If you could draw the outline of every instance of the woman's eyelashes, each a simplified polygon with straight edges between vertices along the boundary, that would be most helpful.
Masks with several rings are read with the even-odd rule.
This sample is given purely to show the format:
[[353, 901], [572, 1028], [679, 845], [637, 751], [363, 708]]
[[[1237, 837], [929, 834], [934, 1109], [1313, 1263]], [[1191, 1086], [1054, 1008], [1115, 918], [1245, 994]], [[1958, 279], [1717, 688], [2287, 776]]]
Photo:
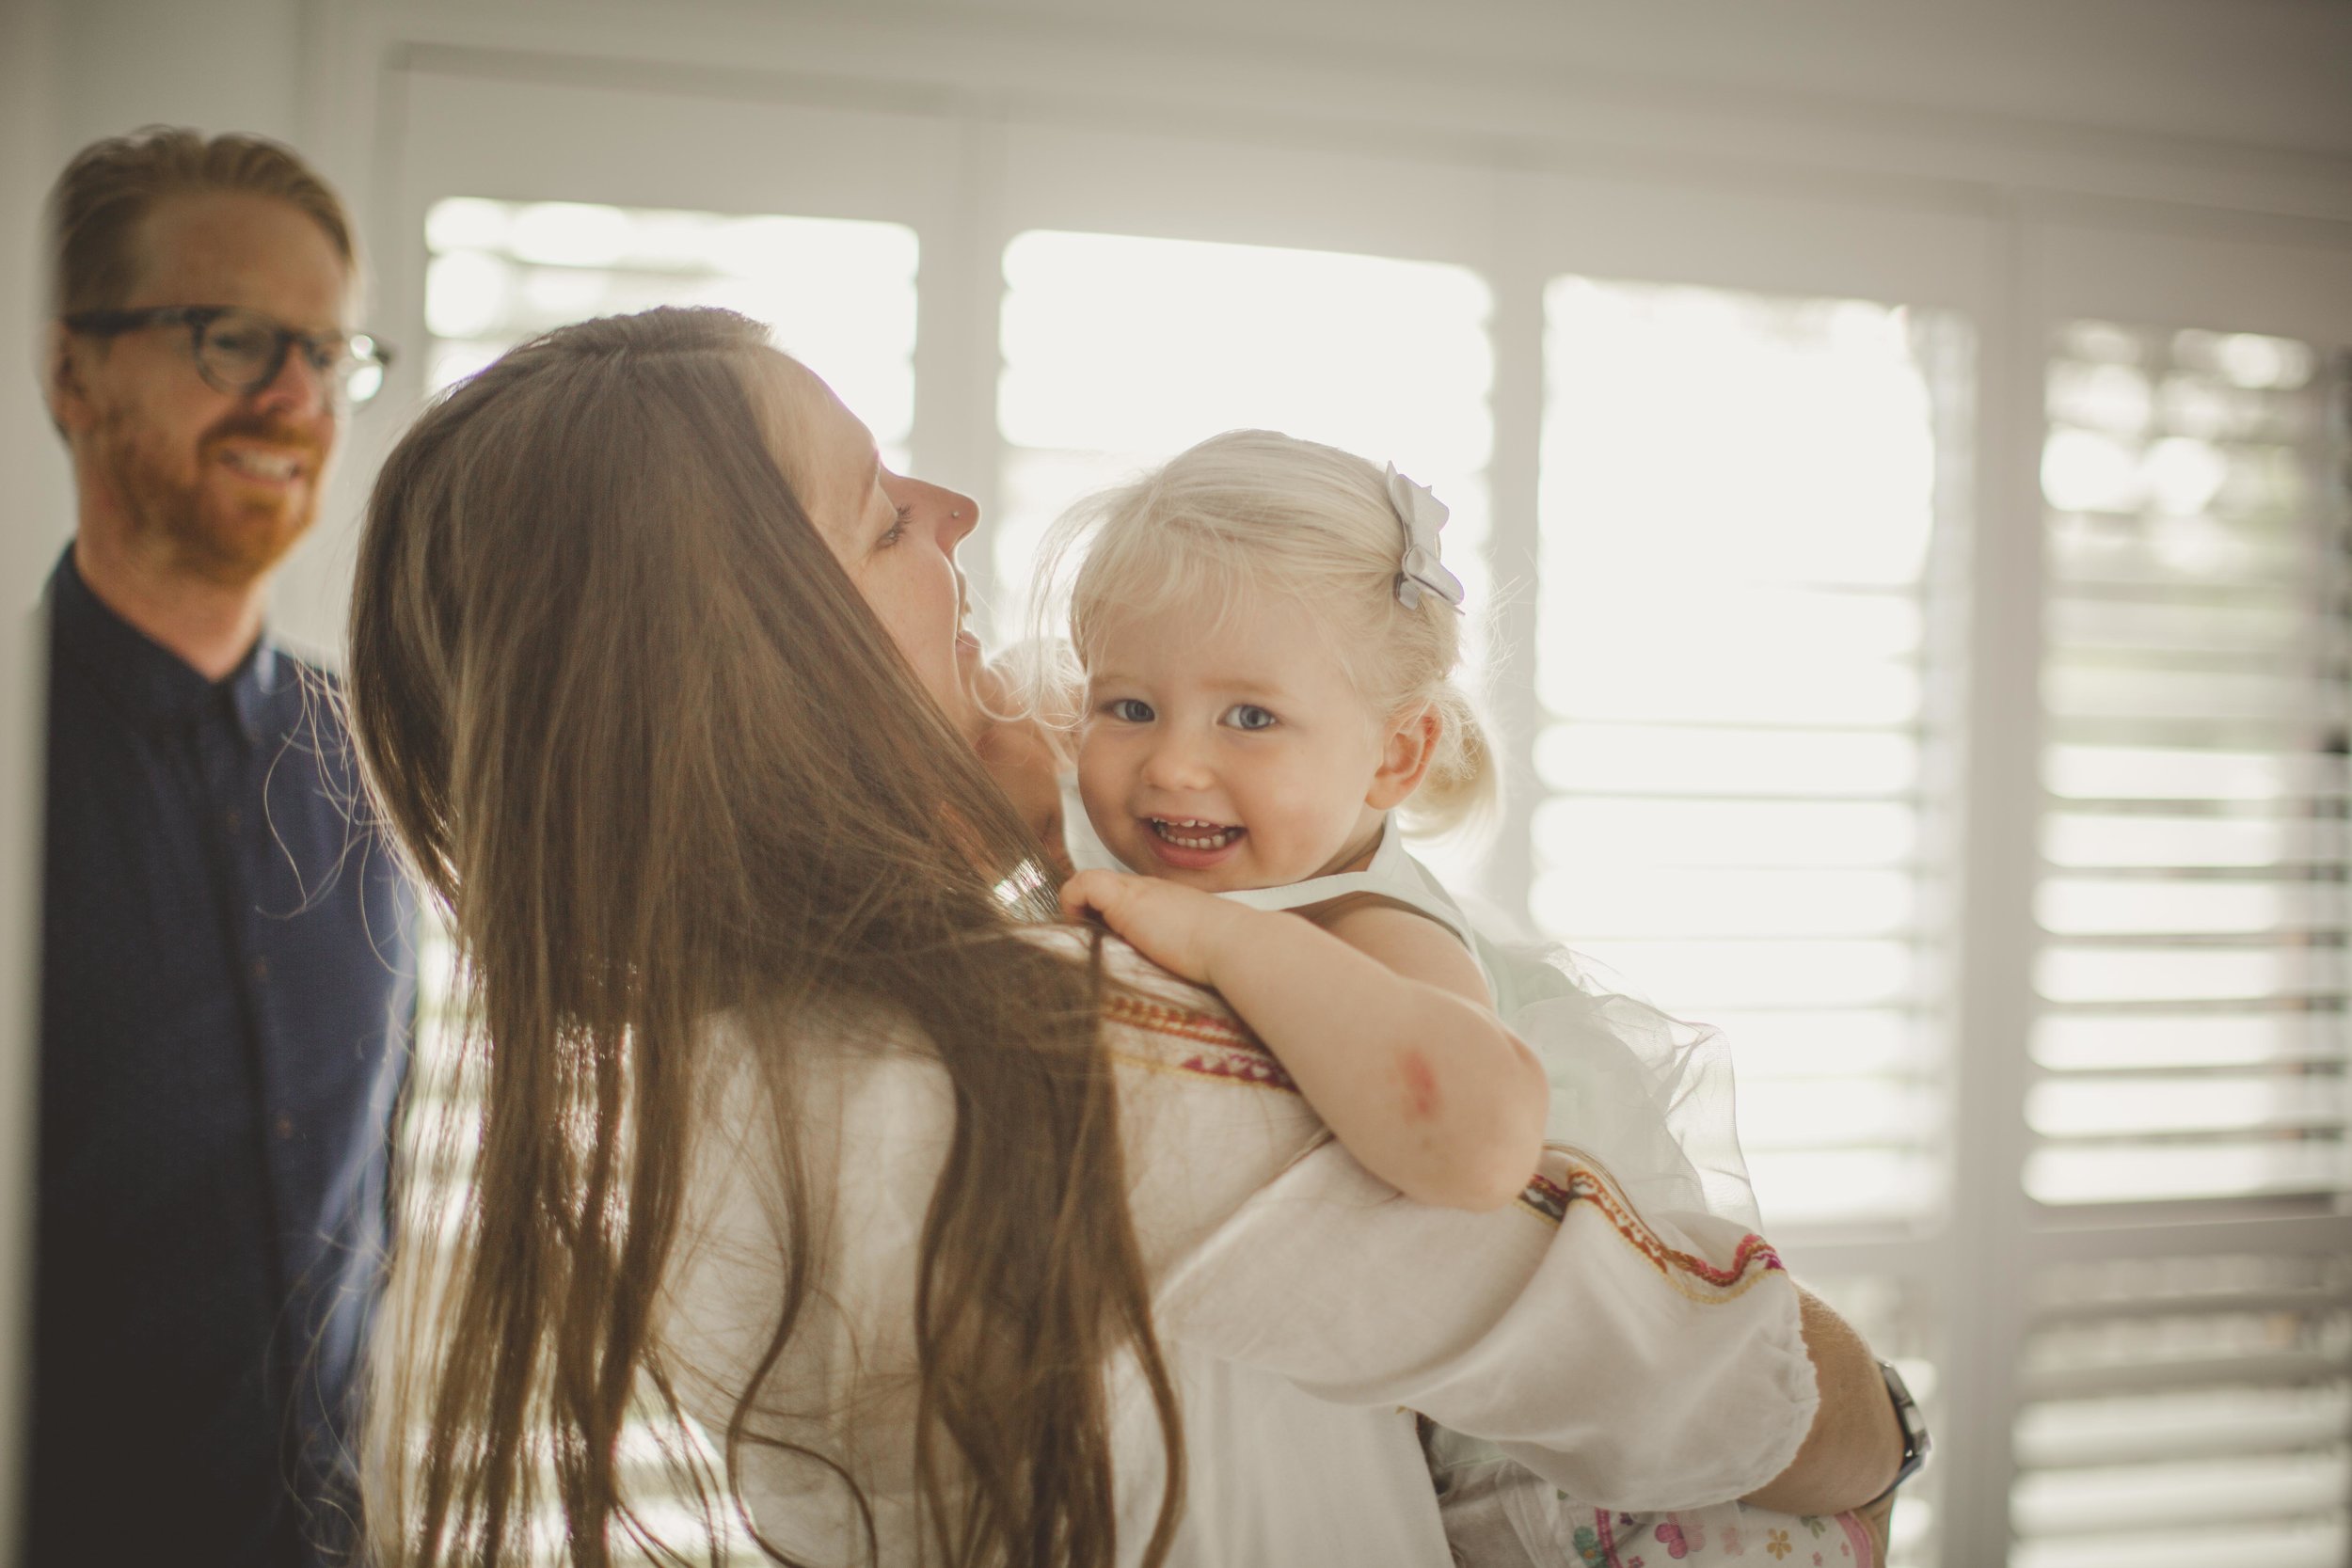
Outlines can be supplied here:
[[889, 528], [879, 537], [877, 549], [891, 547], [900, 542], [910, 527], [912, 516], [912, 508], [903, 506], [893, 506], [894, 520]]

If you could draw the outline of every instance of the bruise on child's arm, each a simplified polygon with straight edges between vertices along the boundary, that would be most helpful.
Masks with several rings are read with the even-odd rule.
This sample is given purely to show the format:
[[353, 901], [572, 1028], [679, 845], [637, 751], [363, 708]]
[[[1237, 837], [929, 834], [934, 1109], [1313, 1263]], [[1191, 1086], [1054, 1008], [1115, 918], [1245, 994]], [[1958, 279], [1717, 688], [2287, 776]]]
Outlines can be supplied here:
[[[1436, 1133], [1438, 1126], [1453, 1125], [1449, 1137], [1458, 1137], [1463, 1115], [1474, 1125], [1486, 1115], [1501, 1117], [1515, 1129], [1493, 1145], [1498, 1149], [1517, 1144], [1518, 1114], [1502, 1109], [1505, 1101], [1524, 1107], [1532, 1096], [1535, 1119], [1526, 1128], [1528, 1166], [1532, 1169], [1542, 1136], [1542, 1103], [1549, 1098], [1542, 1068], [1530, 1050], [1497, 1019], [1483, 971], [1455, 930], [1417, 910], [1375, 895], [1359, 895], [1316, 907], [1312, 917], [1333, 935], [1401, 977], [1473, 1005], [1518, 1060], [1509, 1067], [1466, 1037], [1460, 1043], [1470, 1054], [1457, 1058], [1440, 1037], [1399, 1047], [1391, 1065], [1404, 1123]], [[1435, 1200], [1459, 1207], [1485, 1208], [1505, 1200], [1524, 1185], [1525, 1170], [1513, 1169], [1513, 1180], [1497, 1187], [1474, 1202], [1454, 1196]]]

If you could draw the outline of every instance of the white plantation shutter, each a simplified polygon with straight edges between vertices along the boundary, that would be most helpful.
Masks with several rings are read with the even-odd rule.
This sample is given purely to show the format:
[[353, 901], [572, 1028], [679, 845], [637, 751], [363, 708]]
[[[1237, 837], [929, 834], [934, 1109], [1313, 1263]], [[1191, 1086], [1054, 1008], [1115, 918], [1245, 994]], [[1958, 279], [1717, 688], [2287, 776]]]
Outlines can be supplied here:
[[2332, 1244], [2312, 1252], [2263, 1251], [2068, 1265], [2044, 1269], [2034, 1282], [2031, 1323], [2020, 1374], [2024, 1408], [2014, 1430], [2019, 1477], [2010, 1498], [2016, 1568], [2185, 1568], [2199, 1561], [2261, 1564], [2265, 1568], [2341, 1568], [2352, 1547], [2345, 1518], [2347, 1481], [2352, 1480], [2352, 1259]]
[[[1738, 1070], [1739, 1128], [1768, 1231], [1939, 1415], [1939, 1317], [1925, 1283], [1873, 1248], [1870, 1239], [1933, 1232], [1948, 1222], [1945, 855], [1938, 808], [1952, 649], [1937, 631], [1963, 505], [1970, 362], [1968, 325], [1954, 316], [1878, 303], [1563, 277], [1548, 286], [1538, 629], [1533, 914], [1545, 932], [1598, 959], [1674, 1012], [1722, 1027]], [[1898, 1518], [1897, 1562], [1934, 1560], [1935, 1480], [1915, 1486]], [[1846, 1243], [1821, 1274], [1805, 1262], [1826, 1240]]]
[[1675, 1011], [1723, 1026], [1740, 1069], [1740, 1132], [1769, 1227], [1929, 1222], [1942, 1214], [1942, 1046], [1935, 906], [1930, 596], [1940, 546], [1939, 467], [1961, 460], [1937, 445], [1965, 392], [1965, 331], [1958, 322], [1877, 304], [1562, 278], [1549, 289], [1538, 687], [1548, 719], [1534, 753], [1545, 792], [1534, 815], [1534, 914], [1547, 933], [1601, 959]]
[[[2210, 329], [2192, 299], [2178, 313], [2058, 314], [2047, 348], [2042, 480], [2044, 551], [2041, 817], [2023, 1186], [2041, 1216], [2022, 1315], [2010, 1517], [2015, 1568], [2163, 1568], [2210, 1562], [2338, 1568], [2352, 1557], [2352, 1180], [2345, 1088], [2352, 1028], [2346, 818], [2347, 664], [2346, 465], [2352, 454], [2341, 337]], [[2258, 251], [2238, 261], [2242, 295], [2266, 261]]]
[[2044, 1070], [2026, 1107], [2038, 1141], [2026, 1177], [2029, 1193], [2048, 1204], [2345, 1191], [2346, 1185], [2346, 737], [2352, 693], [2346, 675], [2344, 534], [2333, 490], [2344, 446], [2328, 368], [2312, 345], [2280, 339], [2084, 323], [2064, 331], [2051, 359], [2043, 486], [2048, 501], [2045, 788], [2035, 1062]]

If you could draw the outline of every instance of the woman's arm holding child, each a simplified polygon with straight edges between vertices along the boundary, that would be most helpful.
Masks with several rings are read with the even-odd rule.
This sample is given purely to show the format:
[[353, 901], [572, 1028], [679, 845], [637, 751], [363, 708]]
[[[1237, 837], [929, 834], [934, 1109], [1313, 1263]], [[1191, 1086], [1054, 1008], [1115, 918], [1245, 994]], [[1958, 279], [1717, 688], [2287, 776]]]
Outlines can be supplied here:
[[1062, 891], [1065, 911], [1089, 911], [1161, 967], [1217, 990], [1283, 1064], [1305, 1097], [1348, 1150], [1374, 1175], [1421, 1202], [1471, 1210], [1499, 1208], [1520, 1195], [1540, 1158], [1549, 1100], [1549, 1083], [1534, 1054], [1495, 1018], [1477, 965], [1452, 934], [1419, 915], [1375, 902], [1341, 911], [1327, 929], [1292, 913], [1263, 911], [1169, 881], [1096, 871], [1074, 877]]

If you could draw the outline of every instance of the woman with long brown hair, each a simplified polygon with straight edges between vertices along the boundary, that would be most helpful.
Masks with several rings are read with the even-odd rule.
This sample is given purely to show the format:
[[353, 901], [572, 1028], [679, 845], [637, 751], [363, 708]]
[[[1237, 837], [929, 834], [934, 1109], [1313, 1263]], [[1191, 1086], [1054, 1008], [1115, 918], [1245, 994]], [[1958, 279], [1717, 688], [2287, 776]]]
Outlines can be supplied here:
[[371, 1547], [385, 1564], [523, 1563], [556, 1540], [574, 1563], [601, 1564], [627, 1540], [706, 1552], [630, 1506], [618, 1439], [648, 1409], [707, 1535], [745, 1531], [768, 1560], [982, 1565], [1445, 1562], [1411, 1412], [1494, 1440], [1579, 1496], [1643, 1509], [1754, 1495], [1800, 1513], [1852, 1508], [1885, 1485], [1900, 1446], [1867, 1351], [1791, 1284], [1758, 1238], [1635, 1215], [1601, 1173], [1554, 1150], [1518, 1204], [1486, 1215], [1418, 1208], [1357, 1168], [1216, 998], [1153, 973], [1123, 948], [1057, 927], [1039, 846], [975, 751], [985, 737], [952, 549], [975, 521], [969, 499], [882, 470], [865, 429], [753, 324], [718, 311], [659, 311], [567, 327], [509, 355], [427, 412], [386, 461], [369, 507], [354, 602], [349, 697], [373, 790], [459, 945], [465, 1060], [481, 1090], [472, 1201], [447, 1244], [412, 1224], [395, 1254], [363, 1462]]

